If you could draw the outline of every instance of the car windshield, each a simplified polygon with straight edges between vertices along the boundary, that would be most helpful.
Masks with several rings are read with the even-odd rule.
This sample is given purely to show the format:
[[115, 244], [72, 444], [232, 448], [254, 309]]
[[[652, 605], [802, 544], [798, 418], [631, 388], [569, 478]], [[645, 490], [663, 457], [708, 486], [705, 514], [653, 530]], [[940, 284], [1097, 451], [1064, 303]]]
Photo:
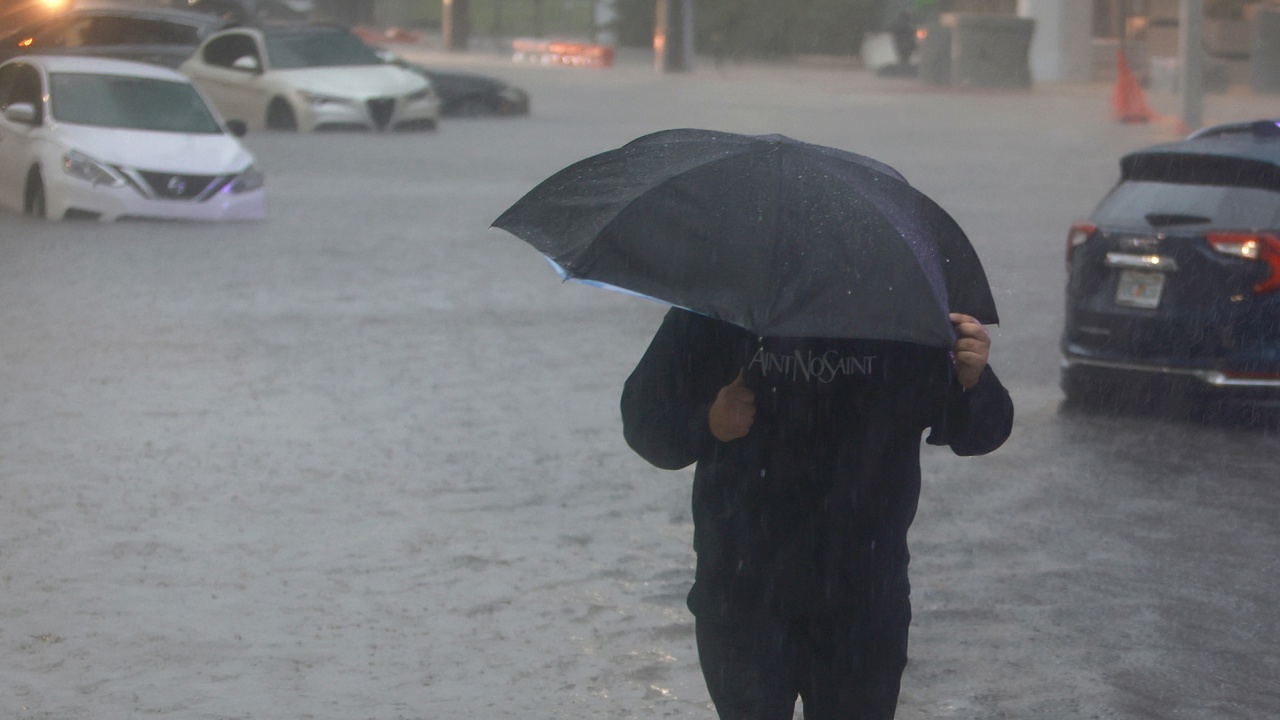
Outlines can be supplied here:
[[81, 73], [53, 73], [50, 79], [53, 117], [62, 122], [103, 127], [182, 133], [213, 134], [221, 133], [222, 129], [200, 95], [188, 83], [153, 78]]
[[266, 39], [267, 52], [270, 65], [273, 69], [291, 69], [317, 67], [380, 65], [386, 63], [356, 36], [340, 31], [333, 32], [269, 35]]
[[1118, 184], [1100, 204], [1094, 214], [1094, 221], [1101, 226], [1147, 226], [1151, 217], [1159, 215], [1204, 218], [1208, 224], [1220, 228], [1251, 229], [1280, 228], [1280, 192], [1255, 188], [1213, 185], [1199, 185], [1145, 181], [1131, 181]]

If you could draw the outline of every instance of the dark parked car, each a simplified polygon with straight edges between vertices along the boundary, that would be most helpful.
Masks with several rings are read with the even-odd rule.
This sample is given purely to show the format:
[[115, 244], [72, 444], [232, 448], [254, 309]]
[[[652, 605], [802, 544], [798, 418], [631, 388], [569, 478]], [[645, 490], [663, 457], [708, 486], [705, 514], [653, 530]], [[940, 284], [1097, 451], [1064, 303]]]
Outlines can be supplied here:
[[314, 0], [170, 0], [171, 7], [216, 15], [236, 24], [254, 24], [264, 22], [287, 21], [309, 21], [315, 9]]
[[395, 58], [391, 61], [427, 78], [441, 100], [441, 115], [448, 117], [505, 116], [529, 115], [530, 111], [530, 99], [527, 92], [496, 78], [478, 74], [430, 69], [419, 64]]
[[1122, 157], [1120, 182], [1102, 200], [1089, 219], [1072, 227], [1067, 244], [1066, 318], [1062, 340], [1062, 386], [1068, 400], [1091, 404], [1123, 398], [1172, 396], [1189, 400], [1190, 407], [1260, 407], [1273, 416], [1280, 403], [1280, 122], [1269, 120], [1209, 127], [1181, 141], [1142, 149]]
[[228, 21], [213, 15], [160, 8], [104, 7], [73, 9], [56, 17], [28, 25], [0, 39], [0, 62], [22, 54], [98, 56], [152, 63], [175, 68], [191, 55], [204, 38], [228, 25]]

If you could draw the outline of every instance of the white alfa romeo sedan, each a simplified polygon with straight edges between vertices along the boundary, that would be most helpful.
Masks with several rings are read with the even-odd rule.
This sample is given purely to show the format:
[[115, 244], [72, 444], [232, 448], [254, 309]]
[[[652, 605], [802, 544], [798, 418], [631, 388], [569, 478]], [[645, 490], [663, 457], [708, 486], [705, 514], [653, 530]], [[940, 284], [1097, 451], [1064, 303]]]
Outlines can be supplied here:
[[164, 67], [121, 60], [79, 57], [22, 56], [0, 64], [0, 204], [35, 216], [57, 219], [100, 219], [139, 218], [209, 220], [256, 220], [266, 216], [264, 174], [254, 165], [254, 159], [184, 76]]
[[427, 78], [389, 62], [350, 31], [334, 26], [293, 24], [234, 28], [211, 35], [180, 68], [206, 95], [225, 118], [243, 121], [248, 128], [293, 131], [342, 130], [435, 130], [440, 113], [440, 101]]

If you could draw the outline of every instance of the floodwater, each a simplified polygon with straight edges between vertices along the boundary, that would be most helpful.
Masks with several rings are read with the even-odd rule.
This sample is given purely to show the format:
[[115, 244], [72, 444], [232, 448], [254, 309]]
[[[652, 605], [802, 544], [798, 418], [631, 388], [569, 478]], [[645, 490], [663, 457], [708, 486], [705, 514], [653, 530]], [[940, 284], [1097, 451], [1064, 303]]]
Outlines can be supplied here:
[[[270, 220], [247, 225], [39, 223], [5, 212], [0, 220], [0, 718], [31, 720], [123, 718], [711, 718], [683, 596], [692, 578], [689, 473], [651, 469], [622, 443], [617, 396], [664, 311], [653, 303], [560, 282], [533, 250], [487, 224], [537, 181], [568, 163], [657, 129], [688, 126], [785, 135], [865, 153], [889, 163], [954, 214], [981, 253], [1001, 308], [992, 361], [1019, 409], [1013, 438], [993, 456], [965, 459], [927, 448], [922, 506], [912, 533], [914, 622], [899, 718], [1265, 718], [1280, 715], [1280, 644], [1277, 438], [1273, 432], [1147, 416], [1105, 417], [1062, 411], [1056, 382], [1064, 236], [1115, 179], [1119, 152], [1177, 136], [1173, 121], [1126, 127], [1109, 120], [1107, 85], [1043, 86], [1027, 92], [937, 91], [832, 65], [729, 65], [658, 77], [641, 54], [610, 69], [517, 66], [496, 55], [445, 56], [410, 47], [405, 55], [504, 76], [531, 90], [535, 114], [527, 119], [446, 121], [437, 134], [249, 136], [269, 179]], [[1206, 98], [1209, 121], [1280, 115], [1280, 101], [1237, 94]], [[1176, 108], [1175, 98], [1152, 96], [1157, 109]]]

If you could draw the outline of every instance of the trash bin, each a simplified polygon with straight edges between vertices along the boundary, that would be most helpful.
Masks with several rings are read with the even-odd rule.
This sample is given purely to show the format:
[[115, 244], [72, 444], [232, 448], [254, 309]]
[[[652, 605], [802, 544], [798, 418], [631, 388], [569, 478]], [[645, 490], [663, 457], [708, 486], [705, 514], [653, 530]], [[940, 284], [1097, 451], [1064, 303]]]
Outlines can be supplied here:
[[893, 45], [893, 38], [889, 32], [865, 33], [860, 50], [860, 58], [863, 68], [877, 70], [895, 64], [897, 60]]
[[926, 27], [926, 34], [918, 48], [918, 76], [923, 82], [933, 85], [949, 85], [951, 81], [951, 28], [934, 21]]
[[945, 13], [940, 18], [941, 24], [950, 28], [950, 81], [952, 85], [978, 87], [1031, 87], [1029, 52], [1035, 25], [1034, 19], [984, 13]]
[[1280, 94], [1280, 7], [1257, 7], [1252, 14], [1252, 34], [1250, 48], [1250, 73], [1252, 90], [1261, 93]]

